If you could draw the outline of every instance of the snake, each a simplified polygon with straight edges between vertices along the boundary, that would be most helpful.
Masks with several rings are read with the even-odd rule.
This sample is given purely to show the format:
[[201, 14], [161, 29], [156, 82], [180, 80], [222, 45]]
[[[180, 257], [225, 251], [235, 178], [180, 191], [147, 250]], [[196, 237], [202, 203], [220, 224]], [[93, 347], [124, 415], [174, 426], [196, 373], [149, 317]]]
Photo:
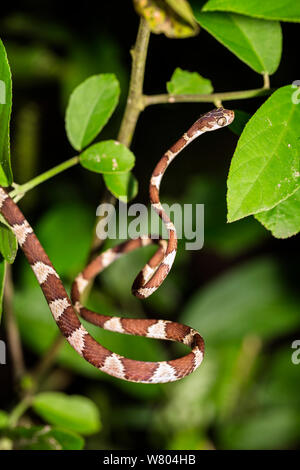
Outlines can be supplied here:
[[[153, 244], [157, 244], [157, 250], [137, 276], [132, 287], [132, 293], [137, 297], [143, 299], [148, 297], [159, 288], [169, 273], [174, 261], [177, 250], [176, 228], [162, 206], [159, 195], [161, 182], [166, 170], [175, 157], [196, 138], [206, 132], [219, 129], [230, 124], [234, 118], [234, 112], [220, 107], [201, 116], [174, 145], [165, 152], [157, 164], [151, 176], [149, 188], [150, 203], [165, 225], [168, 232], [168, 240], [145, 235], [134, 239], [130, 239], [103, 252], [92, 260], [74, 280], [69, 297], [57, 272], [29, 223], [17, 205], [9, 195], [8, 189], [0, 186], [0, 211], [13, 232], [39, 283], [54, 319], [62, 334], [78, 354], [99, 370], [122, 380], [139, 383], [152, 384], [174, 382], [194, 372], [201, 365], [204, 355], [204, 340], [195, 329], [177, 322], [168, 320], [127, 318], [100, 314], [87, 309], [82, 303], [83, 294], [91, 281], [104, 269], [121, 256], [138, 248]], [[81, 318], [104, 329], [114, 332], [182, 343], [192, 350], [187, 354], [174, 360], [152, 362], [135, 360], [124, 357], [111, 351], [100, 344], [92, 337], [80, 320]]]

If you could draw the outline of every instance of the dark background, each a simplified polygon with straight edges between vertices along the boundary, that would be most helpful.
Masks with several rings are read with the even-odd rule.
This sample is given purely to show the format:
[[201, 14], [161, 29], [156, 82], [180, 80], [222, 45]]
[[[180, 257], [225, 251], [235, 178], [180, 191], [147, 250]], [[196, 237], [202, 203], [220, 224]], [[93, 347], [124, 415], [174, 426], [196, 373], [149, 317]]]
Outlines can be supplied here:
[[[116, 113], [100, 135], [101, 139], [116, 138], [125, 103], [131, 63], [129, 51], [134, 44], [139, 20], [130, 2], [84, 2], [79, 5], [59, 1], [13, 1], [10, 6], [1, 7], [1, 37], [7, 49], [12, 71], [14, 99], [12, 122], [12, 164], [17, 183], [21, 183], [74, 155], [65, 135], [64, 114], [68, 96], [74, 87], [90, 74], [106, 72], [116, 73], [121, 83], [121, 101]], [[147, 315], [180, 319], [180, 313], [191, 296], [233, 269], [258, 258], [270, 257], [279, 269], [283, 284], [288, 286], [290, 296], [298, 298], [299, 252], [299, 236], [286, 240], [276, 240], [253, 219], [236, 223], [237, 229], [226, 226], [226, 179], [238, 137], [226, 129], [218, 134], [205, 135], [185, 151], [169, 170], [162, 187], [162, 200], [205, 203], [208, 239], [203, 250], [189, 253], [174, 267], [173, 288], [182, 291], [170, 308], [153, 304], [146, 302], [143, 308]], [[285, 437], [291, 435], [291, 439], [271, 438], [266, 445], [259, 437], [246, 444], [235, 439], [241, 416], [247, 424], [247, 414], [256, 407], [244, 397], [258, 387], [272, 361], [272, 351], [289, 350], [291, 342], [300, 336], [299, 323], [295, 330], [276, 335], [263, 344], [265, 363], [258, 362], [245, 392], [227, 422], [222, 420], [222, 413], [191, 428], [187, 425], [183, 442], [175, 425], [169, 425], [165, 434], [161, 424], [150, 424], [151, 415], [160, 415], [160, 409], [166, 409], [169, 400], [167, 392], [138, 394], [119, 385], [119, 381], [93, 380], [62, 369], [66, 386], [59, 385], [68, 393], [81, 393], [92, 397], [99, 405], [103, 420], [103, 431], [89, 441], [88, 448], [141, 448], [145, 447], [172, 448], [214, 447], [228, 448], [253, 446], [275, 448], [296, 448], [299, 444], [299, 432], [286, 431]], [[145, 78], [144, 91], [148, 94], [164, 93], [166, 84], [176, 67], [197, 72], [212, 80], [215, 91], [222, 92], [262, 87], [262, 78], [203, 30], [198, 37], [187, 39], [169, 39], [162, 35], [151, 35]], [[131, 147], [136, 157], [134, 172], [140, 184], [136, 202], [147, 202], [148, 183], [151, 172], [162, 153], [203, 113], [213, 108], [209, 103], [153, 105], [141, 113]], [[57, 206], [82, 203], [92, 218], [105, 187], [98, 176], [76, 167], [38, 187], [20, 203], [33, 225]], [[283, 53], [279, 68], [271, 80], [271, 86], [277, 88], [298, 79], [297, 50], [298, 25], [284, 23], [283, 28]], [[10, 358], [7, 366], [0, 369], [1, 384], [0, 397], [1, 408], [8, 409], [17, 400], [12, 382]], [[21, 254], [14, 265], [14, 277], [17, 291], [23, 292], [27, 267]], [[20, 48], [33, 51], [43, 48], [51, 58], [29, 67]], [[253, 114], [265, 99], [258, 98], [224, 104]], [[37, 352], [25, 340], [25, 355], [28, 368], [36, 363]], [[290, 388], [299, 387], [299, 370], [294, 366]], [[217, 246], [223, 235], [227, 246], [233, 239], [229, 252]], [[289, 404], [291, 413], [299, 417], [299, 402]], [[236, 250], [233, 242], [245, 233], [249, 234]], [[233, 426], [232, 438], [226, 434], [227, 426]], [[263, 411], [271, 409], [271, 404], [262, 404]], [[117, 306], [121, 301], [108, 292]], [[65, 276], [67, 284], [72, 280], [68, 272]], [[221, 362], [220, 381], [224, 379]], [[188, 192], [192, 180], [194, 190]], [[135, 273], [128, 268], [133, 280]], [[64, 227], [55, 227], [59, 233]], [[57, 232], [47, 235], [55, 238]]]

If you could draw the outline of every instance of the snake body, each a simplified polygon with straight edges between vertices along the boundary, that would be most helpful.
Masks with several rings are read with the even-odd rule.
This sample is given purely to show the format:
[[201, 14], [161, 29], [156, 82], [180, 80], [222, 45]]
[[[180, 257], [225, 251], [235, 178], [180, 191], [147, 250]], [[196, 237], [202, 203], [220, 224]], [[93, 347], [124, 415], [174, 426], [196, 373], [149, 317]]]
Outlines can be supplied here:
[[[200, 117], [192, 126], [162, 157], [153, 171], [149, 186], [150, 200], [152, 206], [164, 222], [168, 231], [168, 241], [151, 239], [150, 236], [129, 240], [102, 253], [89, 263], [85, 269], [77, 276], [72, 286], [70, 299], [55, 269], [29, 223], [4, 188], [0, 186], [0, 211], [12, 229], [40, 285], [56, 323], [64, 336], [77, 353], [94, 366], [103, 372], [124, 380], [141, 383], [162, 383], [175, 381], [186, 376], [198, 368], [204, 358], [204, 341], [198, 332], [188, 326], [172, 321], [152, 319], [134, 319], [103, 315], [88, 310], [81, 303], [82, 295], [90, 281], [101, 271], [122, 255], [145, 245], [158, 244], [158, 249], [133, 282], [133, 294], [140, 298], [146, 298], [158, 289], [168, 274], [172, 266], [177, 251], [177, 240], [175, 227], [163, 209], [159, 197], [160, 183], [167, 168], [173, 159], [191, 142], [201, 134], [221, 128], [231, 123], [234, 117], [233, 111], [217, 108]], [[192, 349], [190, 353], [178, 359], [159, 362], [146, 362], [129, 359], [110, 351], [97, 342], [88, 332], [80, 321], [79, 316], [98, 326], [110, 331], [159, 339], [181, 342]]]

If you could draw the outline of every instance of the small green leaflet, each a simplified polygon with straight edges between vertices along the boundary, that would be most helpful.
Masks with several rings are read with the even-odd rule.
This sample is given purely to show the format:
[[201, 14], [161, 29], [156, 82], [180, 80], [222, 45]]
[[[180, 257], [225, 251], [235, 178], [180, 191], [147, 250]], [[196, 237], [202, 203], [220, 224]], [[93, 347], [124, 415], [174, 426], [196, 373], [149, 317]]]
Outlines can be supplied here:
[[3, 44], [0, 38], [0, 124], [0, 185], [4, 186], [8, 186], [12, 183], [13, 179], [10, 160], [10, 149], [9, 130], [12, 102], [12, 89], [11, 74], [6, 52]]
[[191, 72], [176, 68], [169, 82], [167, 82], [167, 89], [170, 94], [209, 94], [213, 92], [213, 88], [210, 80], [206, 79], [196, 72]]
[[38, 415], [42, 417], [45, 421], [71, 431], [77, 432], [84, 435], [94, 434], [100, 430], [101, 426], [99, 411], [95, 404], [88, 398], [83, 396], [75, 395], [70, 396], [60, 392], [43, 392], [35, 396], [33, 402], [33, 408]]
[[78, 86], [71, 95], [66, 113], [66, 131], [70, 142], [75, 149], [79, 151], [91, 143], [93, 139], [97, 136], [109, 119], [115, 108], [118, 102], [120, 90], [119, 83], [114, 74], [101, 74], [90, 77]]
[[264, 73], [273, 74], [277, 69], [280, 61], [282, 49], [282, 36], [280, 23], [275, 21], [267, 21], [248, 17], [232, 13], [203, 13], [200, 8], [195, 7], [195, 16], [200, 25], [239, 58], [254, 70], [259, 73]]
[[[291, 0], [278, 0], [272, 1], [250, 0], [245, 1], [237, 0], [210, 0], [203, 6], [203, 11], [229, 11], [264, 19], [271, 20], [287, 21], [296, 22], [300, 22], [300, 5], [299, 1]], [[199, 0], [195, 0], [195, 4]]]
[[244, 217], [271, 209], [297, 191], [300, 186], [299, 159], [300, 142], [299, 137], [300, 107], [292, 101], [295, 90], [292, 86], [286, 86], [275, 91], [267, 101], [260, 107], [247, 124], [240, 138], [231, 163], [228, 180], [227, 202], [228, 206], [228, 221], [232, 222]]
[[156, 34], [164, 33], [167, 37], [174, 38], [183, 38], [193, 36], [199, 33], [199, 27], [194, 18], [189, 2], [186, 0], [168, 0], [164, 1], [158, 0], [149, 0], [146, 2], [143, 0], [133, 0], [134, 6], [138, 14], [145, 18], [151, 31]]
[[95, 144], [86, 149], [83, 153], [80, 154], [80, 164], [85, 168], [96, 173], [111, 174], [115, 174], [127, 172], [133, 168], [135, 160], [133, 153], [123, 144], [117, 141], [107, 140]]
[[123, 202], [128, 202], [134, 198], [137, 194], [138, 190], [138, 182], [134, 176], [130, 171], [126, 173], [114, 174], [104, 174], [104, 181], [108, 190], [116, 197]]

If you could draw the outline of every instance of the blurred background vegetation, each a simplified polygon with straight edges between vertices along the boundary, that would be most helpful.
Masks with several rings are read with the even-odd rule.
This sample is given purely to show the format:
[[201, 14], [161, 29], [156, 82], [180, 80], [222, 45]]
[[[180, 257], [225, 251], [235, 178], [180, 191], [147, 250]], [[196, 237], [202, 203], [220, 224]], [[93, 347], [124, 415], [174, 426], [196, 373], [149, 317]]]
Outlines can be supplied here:
[[[127, 383], [101, 373], [87, 364], [65, 342], [43, 385], [43, 390], [55, 390], [89, 397], [100, 411], [101, 429], [85, 437], [85, 449], [241, 449], [262, 448], [273, 449], [300, 448], [300, 367], [291, 363], [292, 341], [300, 338], [299, 253], [299, 235], [283, 241], [274, 239], [253, 217], [231, 224], [226, 224], [226, 178], [237, 137], [227, 129], [219, 134], [207, 134], [185, 151], [169, 170], [162, 189], [162, 202], [205, 203], [205, 246], [200, 252], [185, 252], [181, 243], [173, 269], [162, 287], [149, 300], [141, 301], [130, 295], [131, 282], [154, 248], [149, 247], [129, 255], [108, 268], [98, 279], [89, 301], [96, 311], [125, 316], [144, 316], [177, 320], [198, 329], [205, 339], [207, 351], [204, 363], [197, 372], [177, 383], [151, 386]], [[126, 100], [131, 62], [129, 50], [134, 43], [138, 26], [138, 18], [130, 2], [85, 2], [78, 7], [54, 0], [28, 0], [1, 7], [0, 29], [12, 70], [14, 99], [12, 122], [12, 163], [16, 182], [21, 183], [74, 155], [64, 131], [64, 113], [69, 94], [82, 80], [95, 73], [114, 72], [121, 83], [121, 102], [100, 137], [116, 138]], [[91, 242], [95, 212], [104, 190], [101, 177], [76, 167], [30, 192], [20, 203], [67, 287], [85, 264]], [[216, 91], [226, 91], [261, 87], [261, 78], [203, 30], [195, 38], [171, 40], [162, 35], [152, 35], [150, 44], [145, 79], [145, 93], [165, 93], [165, 85], [176, 67], [197, 72], [212, 80]], [[149, 107], [139, 119], [132, 146], [136, 159], [134, 173], [139, 182], [138, 202], [148, 203], [148, 183], [151, 172], [160, 156], [200, 114], [210, 109], [211, 104], [168, 104]], [[14, 305], [25, 353], [26, 365], [29, 369], [36, 364], [37, 357], [45, 355], [59, 333], [37, 283], [24, 257], [20, 255], [14, 265], [13, 276], [15, 284]], [[176, 347], [149, 340], [104, 332], [88, 326], [95, 337], [111, 350], [140, 360], [164, 360], [181, 351]], [[274, 87], [297, 80], [296, 42], [299, 25], [284, 24], [283, 59], [271, 82]], [[7, 365], [0, 368], [0, 408], [8, 410], [17, 403], [10, 357]], [[253, 114], [265, 98], [234, 102], [235, 107]], [[27, 416], [25, 423], [41, 424], [40, 418], [32, 413]], [[5, 339], [5, 327], [1, 324], [1, 337]]]

